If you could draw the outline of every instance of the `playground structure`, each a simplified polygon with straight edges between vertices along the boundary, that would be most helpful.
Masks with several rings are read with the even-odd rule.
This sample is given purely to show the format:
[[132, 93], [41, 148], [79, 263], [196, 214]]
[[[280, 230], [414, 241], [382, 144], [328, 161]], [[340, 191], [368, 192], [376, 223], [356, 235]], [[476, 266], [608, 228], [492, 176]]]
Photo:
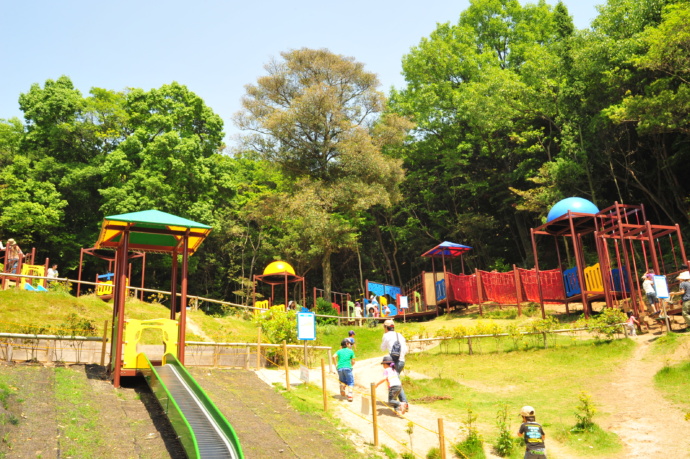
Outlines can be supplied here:
[[[115, 256], [112, 252], [104, 250], [99, 250], [94, 247], [92, 248], [82, 248], [80, 251], [80, 257], [76, 297], [80, 296], [82, 273], [84, 258], [84, 254], [90, 255], [108, 262], [108, 271], [104, 274], [96, 274], [95, 283], [95, 294], [106, 302], [112, 298], [113, 284]], [[141, 282], [140, 299], [144, 301], [144, 289], [146, 258], [146, 253], [139, 251], [129, 251], [127, 260], [142, 259], [141, 276]], [[132, 279], [132, 266], [129, 262], [128, 269], [128, 279]]]
[[9, 250], [4, 249], [3, 266], [3, 275], [0, 279], [0, 289], [4, 289], [18, 285], [23, 289], [31, 291], [45, 291], [47, 286], [46, 280], [34, 280], [21, 276], [31, 276], [44, 277], [48, 269], [50, 260], [46, 257], [44, 265], [35, 265], [36, 255], [36, 249], [34, 246], [29, 253], [19, 258], [16, 270], [16, 275], [12, 275], [9, 260]]
[[[195, 252], [211, 230], [209, 226], [155, 210], [105, 217], [95, 249], [114, 249], [113, 312], [110, 360], [108, 367], [115, 387], [120, 387], [121, 377], [143, 375], [166, 413], [189, 458], [210, 457], [244, 458], [237, 436], [232, 427], [184, 367], [186, 318], [188, 257]], [[125, 305], [129, 256], [130, 250], [142, 252], [168, 254], [172, 256], [171, 305], [169, 318], [144, 321], [125, 319]], [[161, 361], [150, 360], [145, 354], [137, 351], [139, 341], [145, 329], [159, 330], [163, 335], [164, 349]], [[181, 298], [178, 318], [177, 311], [178, 254], [182, 256], [181, 274], [179, 278], [181, 286]]]
[[[631, 308], [637, 316], [645, 315], [641, 299], [644, 295], [640, 285], [640, 276], [652, 268], [655, 273], [670, 277], [669, 285], [674, 285], [681, 264], [688, 264], [679, 225], [653, 225], [647, 220], [643, 205], [627, 205], [616, 202], [611, 207], [592, 213], [596, 208], [589, 207], [590, 212], [576, 212], [570, 209], [559, 216], [550, 213], [547, 223], [531, 231], [535, 261], [535, 269], [539, 270], [535, 235], [552, 235], [556, 241], [556, 251], [559, 266], [563, 266], [558, 245], [558, 236], [570, 242], [575, 263], [574, 267], [563, 271], [564, 289], [569, 300], [582, 302], [585, 315], [589, 317], [592, 301], [603, 300], [608, 307], [621, 306]], [[583, 239], [591, 234], [594, 242], [598, 263], [586, 267]], [[664, 245], [669, 245], [670, 253], [663, 250]]]
[[[608, 307], [620, 307], [633, 310], [637, 316], [644, 315], [640, 275], [650, 269], [669, 278], [669, 286], [673, 286], [681, 264], [688, 264], [679, 226], [654, 225], [647, 221], [643, 206], [625, 205], [617, 203], [601, 211], [589, 201], [579, 198], [569, 198], [556, 204], [550, 211], [545, 224], [531, 230], [535, 268], [523, 269], [513, 265], [513, 270], [506, 272], [490, 272], [477, 269], [471, 274], [460, 273], [456, 274], [446, 268], [445, 257], [450, 259], [468, 251], [469, 247], [446, 241], [421, 255], [442, 259], [442, 271], [423, 272], [403, 286], [403, 293], [414, 300], [415, 309], [410, 315], [439, 314], [441, 308], [477, 304], [482, 314], [482, 303], [516, 306], [520, 315], [523, 302], [538, 303], [545, 318], [545, 303], [565, 304], [567, 313], [571, 303], [582, 303], [585, 316], [590, 317], [592, 301], [604, 301]], [[544, 235], [554, 237], [557, 269], [540, 270], [536, 236]], [[568, 260], [562, 260], [559, 238], [563, 240]], [[586, 254], [586, 243], [595, 248], [595, 254]], [[597, 262], [587, 265], [584, 260], [597, 257]], [[667, 312], [674, 315], [680, 311], [676, 308]], [[662, 246], [668, 246], [670, 250], [664, 251]], [[569, 262], [575, 266], [566, 267]]]
[[[301, 284], [302, 301], [301, 305], [306, 305], [306, 287], [304, 277], [296, 275], [294, 269], [290, 264], [283, 261], [275, 261], [266, 266], [262, 275], [254, 275], [253, 289], [252, 294], [252, 302], [258, 309], [269, 309], [270, 307], [279, 306], [275, 304], [275, 287], [280, 285], [284, 286], [284, 302], [282, 305], [285, 309], [290, 304], [289, 295], [289, 283]], [[257, 282], [261, 282], [271, 286], [271, 294], [268, 300], [256, 301], [257, 290], [256, 292]]]

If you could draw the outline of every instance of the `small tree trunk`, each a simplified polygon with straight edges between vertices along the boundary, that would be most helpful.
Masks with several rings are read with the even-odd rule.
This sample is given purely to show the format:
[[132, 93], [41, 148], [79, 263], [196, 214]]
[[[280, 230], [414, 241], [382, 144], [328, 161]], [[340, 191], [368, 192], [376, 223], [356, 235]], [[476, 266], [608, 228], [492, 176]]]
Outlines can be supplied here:
[[331, 300], [332, 274], [331, 265], [330, 255], [331, 257], [331, 252], [327, 250], [324, 254], [322, 261], [323, 278], [324, 298], [330, 302]]

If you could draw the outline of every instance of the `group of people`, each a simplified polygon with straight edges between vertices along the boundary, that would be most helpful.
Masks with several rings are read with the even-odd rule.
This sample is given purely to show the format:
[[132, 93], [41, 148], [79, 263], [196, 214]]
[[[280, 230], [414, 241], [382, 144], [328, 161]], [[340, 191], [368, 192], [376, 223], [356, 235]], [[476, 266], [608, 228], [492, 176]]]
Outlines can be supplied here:
[[[682, 264], [680, 273], [676, 278], [679, 282], [679, 291], [670, 293], [670, 297], [681, 295], [682, 307], [682, 315], [688, 328], [690, 328], [690, 272], [687, 264]], [[661, 312], [660, 303], [654, 284], [654, 278], [655, 274], [653, 269], [649, 269], [642, 277], [643, 282], [642, 286], [648, 301], [648, 312], [651, 314], [657, 314]], [[628, 325], [639, 324], [634, 317], [631, 324], [630, 314], [628, 314], [629, 318]]]
[[[383, 323], [384, 331], [381, 344], [381, 350], [388, 352], [383, 357], [381, 363], [383, 370], [382, 379], [375, 384], [376, 387], [386, 382], [388, 389], [388, 403], [393, 409], [397, 415], [402, 416], [409, 410], [409, 404], [402, 386], [400, 375], [405, 367], [405, 357], [408, 352], [408, 347], [405, 337], [396, 331], [394, 321], [389, 319]], [[339, 378], [341, 396], [347, 397], [348, 401], [353, 402], [354, 386], [354, 379], [353, 368], [355, 361], [356, 334], [354, 330], [350, 330], [347, 337], [341, 341], [341, 349], [336, 352], [333, 358], [335, 363]], [[522, 420], [518, 433], [519, 437], [524, 439], [526, 448], [525, 459], [540, 458], [546, 459], [545, 441], [545, 434], [543, 428], [536, 420], [534, 407], [524, 406], [520, 412]]]
[[[403, 370], [405, 365], [405, 357], [408, 351], [406, 340], [404, 336], [396, 332], [393, 320], [385, 320], [383, 325], [385, 331], [382, 338], [381, 350], [388, 352], [383, 358], [381, 364], [383, 368], [383, 378], [376, 384], [376, 388], [385, 382], [388, 387], [388, 402], [398, 416], [407, 413], [409, 405], [403, 389], [400, 374]], [[353, 367], [355, 363], [355, 332], [351, 330], [346, 338], [341, 341], [341, 349], [336, 352], [333, 358], [339, 377], [341, 396], [346, 396], [349, 402], [353, 400], [354, 386], [354, 380]]]
[[[4, 270], [6, 273], [15, 274], [19, 274], [18, 272], [20, 263], [26, 256], [21, 248], [13, 238], [9, 238], [5, 246], [0, 240], [0, 251], [5, 251], [7, 261], [7, 265]], [[58, 277], [58, 265], [54, 263], [48, 267], [46, 275], [49, 283], [55, 281]]]

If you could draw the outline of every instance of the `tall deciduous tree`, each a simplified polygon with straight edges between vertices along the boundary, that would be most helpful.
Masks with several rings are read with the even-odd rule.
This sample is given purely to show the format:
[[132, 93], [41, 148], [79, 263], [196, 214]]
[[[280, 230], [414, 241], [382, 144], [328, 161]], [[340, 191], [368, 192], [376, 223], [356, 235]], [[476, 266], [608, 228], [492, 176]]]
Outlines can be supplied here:
[[375, 74], [366, 71], [363, 65], [350, 58], [334, 54], [326, 50], [300, 49], [282, 53], [282, 59], [270, 62], [266, 67], [267, 75], [259, 78], [255, 85], [248, 85], [243, 100], [243, 110], [235, 116], [238, 127], [253, 133], [245, 137], [245, 147], [259, 152], [264, 158], [277, 164], [290, 180], [290, 187], [281, 194], [271, 211], [278, 214], [284, 228], [283, 249], [297, 256], [321, 260], [324, 289], [331, 293], [331, 255], [356, 245], [361, 213], [376, 205], [389, 206], [398, 199], [398, 185], [404, 176], [400, 161], [381, 153], [388, 146], [401, 142], [410, 124], [398, 115], [379, 116], [385, 109], [385, 96], [377, 90], [379, 82]]
[[[403, 58], [403, 71], [408, 86], [392, 96], [392, 106], [397, 113], [410, 116], [417, 124], [414, 141], [406, 150], [405, 165], [409, 172], [405, 182], [407, 215], [420, 223], [416, 235], [425, 239], [428, 246], [444, 238], [472, 244], [484, 258], [482, 265], [489, 265], [492, 258], [509, 258], [517, 262], [529, 256], [529, 238], [519, 230], [527, 223], [515, 216], [516, 199], [510, 188], [524, 186], [544, 162], [552, 159], [558, 152], [556, 137], [560, 129], [557, 121], [563, 76], [559, 73], [560, 61], [554, 49], [572, 27], [565, 9], [561, 6], [557, 12], [544, 3], [522, 6], [516, 0], [473, 0], [456, 25], [442, 24]], [[514, 250], [505, 250], [513, 244]]]

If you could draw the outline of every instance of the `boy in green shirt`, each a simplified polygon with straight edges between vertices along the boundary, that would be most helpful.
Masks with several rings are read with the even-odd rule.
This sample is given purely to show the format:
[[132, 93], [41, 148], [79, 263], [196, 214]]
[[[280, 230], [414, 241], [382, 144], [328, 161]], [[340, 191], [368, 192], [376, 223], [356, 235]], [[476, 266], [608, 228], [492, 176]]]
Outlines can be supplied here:
[[353, 366], [355, 362], [355, 356], [354, 352], [350, 347], [350, 343], [348, 339], [341, 340], [341, 349], [334, 354], [333, 358], [339, 376], [340, 386], [340, 395], [345, 397], [347, 389], [347, 398], [351, 403], [353, 400], [354, 379], [353, 370]]

